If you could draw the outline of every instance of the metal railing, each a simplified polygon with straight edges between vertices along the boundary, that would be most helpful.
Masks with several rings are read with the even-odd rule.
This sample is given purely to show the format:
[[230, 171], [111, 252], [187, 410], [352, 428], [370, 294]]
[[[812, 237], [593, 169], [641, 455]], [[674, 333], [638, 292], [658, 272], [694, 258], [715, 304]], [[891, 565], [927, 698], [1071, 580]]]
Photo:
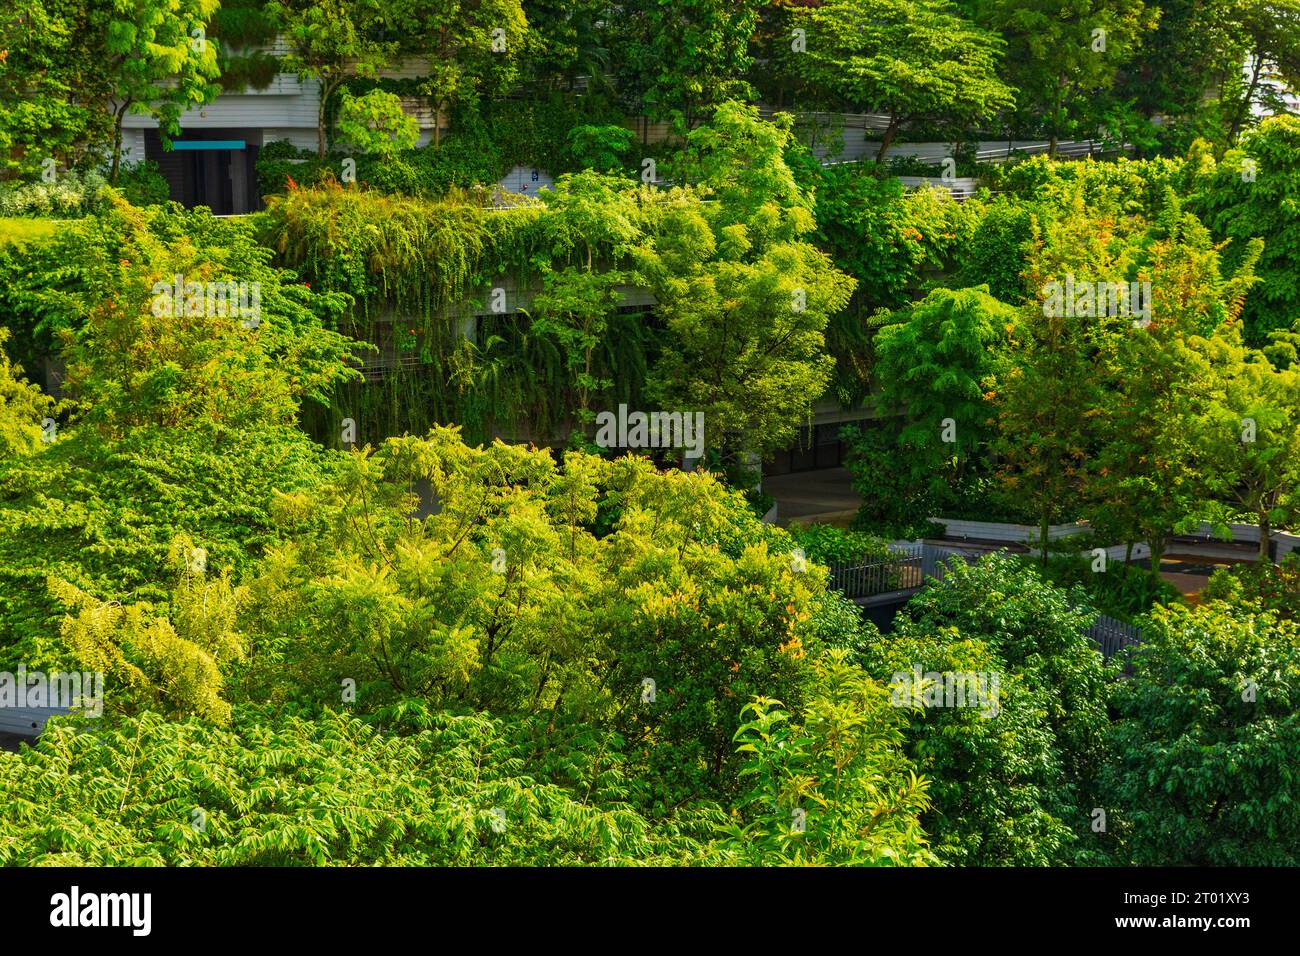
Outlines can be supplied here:
[[1142, 643], [1142, 630], [1135, 625], [1121, 621], [1100, 613], [1086, 631], [1087, 636], [1098, 646], [1104, 658], [1108, 660], [1114, 656]]
[[[850, 599], [860, 600], [888, 594], [910, 595], [928, 584], [942, 582], [950, 571], [952, 558], [959, 558], [969, 564], [980, 560], [982, 553], [928, 544], [891, 545], [887, 554], [864, 555], [860, 560], [830, 565], [830, 587], [841, 592]], [[1138, 626], [1098, 613], [1083, 631], [1107, 660], [1142, 642], [1142, 631]]]
[[830, 565], [831, 587], [854, 599], [920, 589], [929, 578], [941, 582], [947, 570], [946, 560], [953, 557], [961, 557], [970, 562], [978, 557], [965, 551], [926, 544], [891, 545], [887, 554], [866, 555], [855, 561]]
[[886, 555], [867, 555], [856, 561], [831, 566], [831, 587], [840, 591], [850, 598], [864, 598], [892, 592], [920, 588], [924, 574], [924, 550], [922, 545], [910, 545], [890, 549]]

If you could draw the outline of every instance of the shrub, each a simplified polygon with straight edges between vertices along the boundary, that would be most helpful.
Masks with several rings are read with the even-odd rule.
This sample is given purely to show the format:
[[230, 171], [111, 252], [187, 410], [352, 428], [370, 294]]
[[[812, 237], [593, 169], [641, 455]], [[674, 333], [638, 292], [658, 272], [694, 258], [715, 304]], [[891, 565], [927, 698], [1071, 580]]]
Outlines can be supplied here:
[[162, 204], [170, 199], [170, 186], [155, 162], [146, 160], [135, 164], [124, 165], [120, 168], [115, 186], [127, 201], [136, 206], [146, 206]]
[[1092, 556], [1086, 551], [1082, 554], [1057, 555], [1050, 557], [1046, 565], [1038, 564], [1042, 574], [1060, 587], [1067, 589], [1080, 588], [1089, 595], [1091, 605], [1104, 614], [1127, 621], [1146, 613], [1158, 604], [1171, 604], [1181, 602], [1182, 598], [1178, 589], [1145, 566], [1136, 564], [1125, 564], [1121, 561], [1108, 561], [1103, 572], [1092, 571]]
[[1106, 774], [1103, 807], [1113, 808], [1112, 825], [1126, 847], [1121, 861], [1134, 865], [1193, 866], [1293, 866], [1300, 862], [1300, 697], [1300, 627], [1269, 612], [1214, 601], [1202, 606], [1156, 608], [1144, 623], [1144, 642], [1133, 655], [1133, 677], [1120, 683], [1115, 696], [1114, 761]]
[[339, 137], [358, 152], [374, 154], [386, 162], [397, 152], [412, 148], [419, 139], [420, 132], [417, 121], [405, 113], [400, 98], [394, 94], [375, 89], [361, 96], [344, 95], [336, 121]]
[[93, 214], [105, 208], [108, 202], [107, 181], [100, 173], [93, 171], [83, 172], [63, 171], [53, 183], [38, 182], [12, 186], [0, 186], [0, 216], [37, 216], [53, 218], [78, 218]]
[[808, 560], [828, 565], [844, 564], [870, 557], [882, 557], [888, 554], [888, 542], [873, 535], [822, 524], [814, 524], [804, 527], [790, 528], [789, 533], [799, 547], [803, 549]]
[[604, 172], [615, 171], [623, 166], [623, 158], [636, 140], [634, 132], [622, 126], [579, 125], [570, 130], [568, 137], [571, 152], [580, 168]]
[[1236, 605], [1252, 604], [1277, 613], [1282, 620], [1300, 621], [1300, 554], [1293, 553], [1280, 563], [1258, 562], [1234, 565], [1216, 570], [1202, 593], [1202, 598], [1208, 600], [1220, 600]]
[[957, 257], [959, 267], [954, 279], [955, 284], [967, 286], [985, 284], [993, 297], [1003, 302], [1018, 305], [1024, 300], [1026, 291], [1022, 274], [1028, 263], [1027, 245], [1033, 237], [1034, 215], [1030, 207], [1020, 201], [998, 196], [984, 211], [969, 243], [964, 245]]

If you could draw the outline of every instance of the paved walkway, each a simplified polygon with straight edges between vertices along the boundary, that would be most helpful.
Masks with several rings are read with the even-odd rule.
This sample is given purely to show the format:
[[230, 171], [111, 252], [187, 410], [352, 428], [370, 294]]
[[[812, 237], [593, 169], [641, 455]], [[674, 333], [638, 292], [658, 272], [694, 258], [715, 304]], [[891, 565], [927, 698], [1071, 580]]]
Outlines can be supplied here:
[[1223, 559], [1201, 555], [1190, 555], [1180, 554], [1175, 551], [1162, 557], [1160, 576], [1175, 587], [1192, 604], [1198, 603], [1200, 593], [1208, 583], [1210, 577], [1216, 570], [1243, 563], [1251, 563], [1254, 559], [1238, 558]]
[[845, 468], [839, 467], [762, 478], [762, 489], [775, 499], [778, 507], [777, 522], [779, 526], [788, 526], [792, 520], [799, 524], [818, 523], [846, 527], [851, 523], [861, 505], [861, 497], [852, 489], [850, 472]]
[[[820, 523], [841, 527], [849, 527], [861, 504], [861, 498], [852, 488], [850, 472], [846, 468], [836, 467], [763, 478], [763, 489], [775, 499], [778, 507], [777, 524], [784, 527], [794, 524]], [[1189, 541], [1176, 542], [1162, 560], [1161, 577], [1173, 585], [1189, 600], [1195, 601], [1216, 569], [1254, 560], [1254, 547], [1223, 542], [1195, 542], [1194, 553], [1185, 553], [1178, 545], [1189, 546]], [[1026, 549], [1019, 545], [1008, 546], [1005, 542], [952, 541], [944, 539], [929, 539], [928, 543], [947, 546], [960, 545], [963, 549], [991, 551], [1005, 549], [1022, 553]], [[1133, 563], [1146, 564], [1145, 558]]]

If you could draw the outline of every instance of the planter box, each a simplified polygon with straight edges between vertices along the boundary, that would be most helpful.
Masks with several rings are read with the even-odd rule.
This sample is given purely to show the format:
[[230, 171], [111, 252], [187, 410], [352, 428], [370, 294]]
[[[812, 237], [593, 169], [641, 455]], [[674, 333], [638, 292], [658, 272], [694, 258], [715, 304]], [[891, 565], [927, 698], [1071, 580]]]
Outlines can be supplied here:
[[[1123, 563], [1126, 551], [1126, 546], [1122, 544], [1104, 548], [1108, 563]], [[1151, 553], [1149, 545], [1145, 542], [1136, 542], [1133, 547], [1130, 557], [1131, 561], [1146, 560], [1150, 558]], [[1081, 557], [1090, 563], [1094, 560], [1095, 556], [1092, 550], [1081, 551]]]
[[[929, 520], [944, 527], [946, 537], [1026, 544], [1037, 539], [1041, 529], [1037, 526], [995, 522], [974, 521], [962, 519], [950, 519], [934, 517]], [[1048, 529], [1048, 540], [1052, 541], [1084, 533], [1090, 530], [1084, 521], [1066, 524], [1050, 525]]]
[[1294, 534], [1287, 532], [1275, 532], [1271, 536], [1276, 545], [1276, 553], [1275, 558], [1277, 562], [1281, 562], [1289, 555], [1294, 552], [1300, 552], [1300, 534]]
[[[1258, 526], [1253, 524], [1230, 523], [1228, 527], [1231, 533], [1231, 541], [1235, 543], [1252, 543], [1258, 545], [1260, 536]], [[1226, 543], [1222, 538], [1214, 534], [1212, 525], [1203, 521], [1195, 534], [1205, 537], [1213, 542]]]
[[940, 177], [897, 176], [898, 181], [906, 188], [917, 188], [928, 185], [937, 188], [947, 189], [955, 199], [963, 200], [975, 194], [979, 186], [979, 181], [973, 177], [962, 177], [947, 179]]

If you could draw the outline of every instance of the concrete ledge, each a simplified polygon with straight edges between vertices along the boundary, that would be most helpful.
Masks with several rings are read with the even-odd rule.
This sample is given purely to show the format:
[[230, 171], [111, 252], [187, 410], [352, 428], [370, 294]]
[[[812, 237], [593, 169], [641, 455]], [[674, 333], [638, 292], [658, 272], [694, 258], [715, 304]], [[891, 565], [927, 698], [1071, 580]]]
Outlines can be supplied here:
[[0, 707], [0, 732], [33, 739], [39, 735], [50, 717], [71, 713], [70, 709], [54, 707], [35, 708], [31, 707]]
[[[945, 536], [951, 538], [971, 538], [983, 541], [1000, 541], [1024, 544], [1037, 540], [1041, 529], [1037, 526], [1008, 523], [932, 517], [930, 521], [945, 528]], [[1084, 521], [1048, 526], [1048, 541], [1085, 533], [1091, 529]]]
[[898, 603], [904, 603], [919, 592], [921, 588], [917, 587], [851, 599], [855, 604], [861, 607], [868, 607]]

